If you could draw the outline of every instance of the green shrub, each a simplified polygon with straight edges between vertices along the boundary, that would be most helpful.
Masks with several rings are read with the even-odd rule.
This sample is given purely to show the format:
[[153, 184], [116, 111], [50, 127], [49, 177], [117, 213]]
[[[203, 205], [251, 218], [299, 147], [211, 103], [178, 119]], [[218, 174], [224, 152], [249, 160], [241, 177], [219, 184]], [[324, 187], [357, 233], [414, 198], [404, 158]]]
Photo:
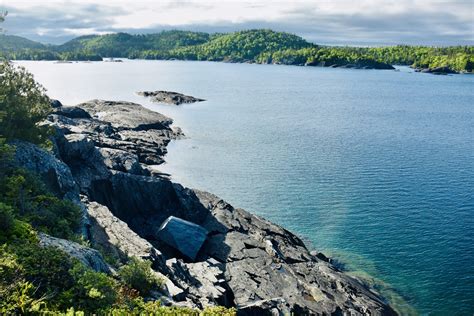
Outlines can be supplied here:
[[139, 291], [140, 295], [148, 296], [152, 288], [161, 286], [162, 280], [158, 279], [153, 273], [151, 267], [151, 261], [140, 260], [135, 258], [131, 258], [128, 264], [122, 266], [119, 270], [119, 275], [122, 281], [128, 286]]
[[22, 67], [16, 67], [7, 61], [0, 63], [0, 112], [3, 113], [2, 122], [0, 125], [0, 135], [8, 140], [17, 139], [21, 139], [35, 143], [41, 143], [45, 142], [50, 132], [49, 128], [37, 124], [46, 117], [51, 110], [49, 99], [45, 94], [45, 89], [34, 80], [33, 76]]
[[66, 200], [62, 200], [49, 193], [43, 182], [35, 175], [23, 169], [11, 169], [2, 177], [0, 177], [0, 200], [11, 206], [13, 215], [17, 218], [29, 223], [38, 230], [56, 237], [61, 238], [69, 239], [73, 238], [79, 230], [82, 218], [82, 213], [79, 207], [71, 202]]
[[81, 224], [82, 212], [78, 206], [69, 201], [59, 199], [51, 195], [40, 195], [33, 198], [33, 209], [26, 216], [31, 224], [39, 230], [56, 237], [70, 239], [74, 237], [78, 231]]
[[216, 315], [223, 316], [235, 316], [237, 311], [236, 310], [235, 308], [231, 308], [229, 309], [221, 306], [217, 306], [215, 307], [209, 307], [204, 309], [199, 315], [202, 316], [218, 316]]
[[14, 220], [13, 209], [12, 207], [1, 202], [0, 203], [0, 233], [1, 235], [9, 233], [12, 228], [14, 224]]
[[80, 263], [76, 263], [73, 268], [69, 271], [74, 280], [74, 285], [68, 290], [63, 293], [62, 298], [63, 305], [69, 303], [69, 306], [89, 312], [93, 312], [110, 308], [117, 300], [118, 285], [115, 280], [103, 273], [96, 272], [87, 268]]
[[4, 315], [21, 314], [25, 314], [37, 310], [41, 307], [42, 301], [41, 299], [36, 299], [33, 297], [35, 289], [32, 283], [25, 280], [23, 267], [19, 264], [16, 255], [8, 251], [7, 246], [4, 245], [0, 247], [0, 314]]
[[159, 301], [154, 301], [144, 302], [143, 299], [139, 298], [134, 301], [134, 305], [129, 307], [121, 305], [122, 306], [116, 306], [106, 311], [106, 314], [115, 316], [128, 315], [149, 315], [172, 316], [235, 316], [237, 311], [233, 308], [217, 307], [209, 307], [202, 310], [194, 309], [186, 307], [172, 306], [162, 306]]

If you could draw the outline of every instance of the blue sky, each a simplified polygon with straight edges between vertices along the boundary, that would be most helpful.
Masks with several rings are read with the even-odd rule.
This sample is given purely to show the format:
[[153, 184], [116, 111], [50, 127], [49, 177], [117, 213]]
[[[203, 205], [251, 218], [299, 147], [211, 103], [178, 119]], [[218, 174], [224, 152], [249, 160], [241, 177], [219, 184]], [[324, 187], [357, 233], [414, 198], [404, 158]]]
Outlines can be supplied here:
[[294, 33], [314, 42], [322, 44], [363, 45], [419, 44], [430, 45], [474, 45], [474, 0], [437, 1], [433, 0], [327, 0], [271, 1], [267, 0], [247, 1], [203, 1], [197, 0], [153, 1], [147, 0], [129, 1], [123, 0], [107, 1], [79, 0], [14, 1], [0, 0], [0, 10], [8, 10], [9, 14], [3, 27], [7, 30], [7, 34], [13, 34], [48, 43], [61, 43], [74, 37], [87, 34], [101, 34], [122, 31], [134, 33], [148, 33], [168, 29], [180, 29], [213, 32], [225, 32], [253, 28], [267, 28]]

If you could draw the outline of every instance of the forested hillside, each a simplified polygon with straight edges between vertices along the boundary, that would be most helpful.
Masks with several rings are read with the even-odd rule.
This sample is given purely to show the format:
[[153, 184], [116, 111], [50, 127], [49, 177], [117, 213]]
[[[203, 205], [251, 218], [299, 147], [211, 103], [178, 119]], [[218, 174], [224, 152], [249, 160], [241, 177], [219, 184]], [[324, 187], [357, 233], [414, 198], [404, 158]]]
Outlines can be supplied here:
[[209, 40], [210, 35], [206, 33], [191, 32], [183, 31], [164, 31], [156, 34], [134, 35], [123, 33], [109, 34], [100, 36], [92, 35], [79, 37], [57, 47], [55, 51], [62, 52], [83, 52], [97, 54], [106, 57], [127, 57], [131, 54], [138, 51], [152, 50], [157, 51], [165, 51], [185, 46], [191, 46], [205, 43]]
[[0, 33], [0, 51], [5, 52], [16, 51], [26, 49], [41, 49], [45, 48], [45, 45], [34, 41], [32, 41], [22, 37], [11, 35], [5, 35]]
[[58, 46], [46, 46], [18, 37], [0, 37], [0, 53], [9, 59], [54, 60], [100, 60], [104, 57], [118, 57], [136, 59], [168, 59], [263, 63], [336, 67], [359, 68], [393, 69], [392, 65], [407, 65], [417, 68], [427, 68], [434, 69], [444, 67], [449, 70], [457, 72], [473, 72], [474, 64], [474, 47], [470, 46], [441, 47], [409, 46], [404, 45], [385, 47], [358, 47], [322, 46], [311, 43], [296, 35], [268, 30], [252, 30], [223, 34], [211, 34], [176, 30], [174, 31], [164, 31], [155, 34], [135, 35], [124, 33], [82, 36]]

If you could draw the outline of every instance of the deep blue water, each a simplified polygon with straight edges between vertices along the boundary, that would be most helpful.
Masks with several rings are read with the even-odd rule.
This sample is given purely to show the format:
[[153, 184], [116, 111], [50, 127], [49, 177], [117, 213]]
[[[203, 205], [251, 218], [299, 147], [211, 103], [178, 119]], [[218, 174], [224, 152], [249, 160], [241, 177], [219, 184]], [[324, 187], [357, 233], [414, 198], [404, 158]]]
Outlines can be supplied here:
[[[344, 263], [354, 274], [372, 279], [403, 313], [417, 312], [426, 315], [473, 315], [474, 306], [474, 75], [440, 76], [415, 73], [405, 67], [400, 71], [354, 70], [283, 66], [163, 61], [127, 61], [123, 63], [57, 64], [46, 62], [22, 62], [49, 91], [50, 95], [70, 104], [94, 98], [136, 101], [174, 118], [176, 125], [181, 127], [189, 138], [171, 143], [166, 165], [159, 168], [173, 175], [173, 179], [186, 185], [215, 193], [233, 204], [265, 217], [302, 236], [310, 247], [320, 250]], [[152, 104], [133, 92], [151, 90], [172, 90], [207, 99], [209, 101], [179, 107]]]

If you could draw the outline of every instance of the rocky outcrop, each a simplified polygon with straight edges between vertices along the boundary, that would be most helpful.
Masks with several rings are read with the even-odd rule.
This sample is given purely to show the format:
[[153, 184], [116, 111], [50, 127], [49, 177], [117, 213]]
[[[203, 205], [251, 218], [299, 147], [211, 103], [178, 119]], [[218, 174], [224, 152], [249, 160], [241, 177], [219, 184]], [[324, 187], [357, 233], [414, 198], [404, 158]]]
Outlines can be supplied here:
[[103, 258], [100, 252], [94, 249], [86, 247], [74, 242], [68, 240], [57, 238], [42, 233], [38, 234], [40, 246], [45, 247], [53, 247], [58, 249], [66, 253], [72, 257], [78, 260], [86, 266], [98, 272], [111, 273], [111, 270], [108, 265]]
[[[169, 303], [196, 307], [213, 305], [236, 306], [242, 315], [283, 314], [312, 315], [390, 315], [396, 314], [378, 294], [358, 280], [347, 275], [332, 265], [324, 255], [310, 252], [298, 237], [284, 229], [248, 212], [233, 207], [221, 199], [209, 193], [188, 189], [161, 176], [148, 172], [150, 165], [162, 162], [169, 141], [180, 134], [170, 128], [171, 120], [161, 115], [153, 115], [137, 104], [94, 100], [77, 106], [75, 111], [60, 109], [49, 117], [49, 124], [57, 128], [56, 140], [58, 155], [71, 171], [71, 175], [81, 193], [90, 218], [89, 234], [92, 244], [119, 257], [125, 254], [152, 261], [155, 272], [165, 278]], [[186, 227], [201, 227], [203, 246], [193, 243], [194, 251], [184, 248], [178, 238], [171, 242], [160, 234], [171, 222], [164, 222], [170, 217], [177, 223], [189, 222]], [[171, 236], [186, 236], [188, 228], [173, 230]]]
[[66, 199], [71, 201], [80, 207], [83, 215], [80, 234], [87, 239], [87, 227], [89, 223], [86, 208], [80, 199], [79, 192], [79, 188], [70, 170], [69, 166], [49, 152], [30, 143], [21, 141], [16, 141], [12, 143], [15, 147], [15, 164], [20, 167], [24, 168], [39, 175], [50, 191], [60, 198]]
[[15, 164], [29, 170], [39, 175], [47, 186], [49, 190], [53, 192], [60, 197], [73, 198], [78, 197], [79, 190], [68, 166], [63, 162], [45, 150], [38, 147], [30, 143], [19, 141], [11, 143], [15, 146]]
[[185, 103], [192, 103], [205, 101], [204, 99], [196, 98], [192, 96], [185, 95], [180, 93], [168, 91], [145, 91], [141, 92], [137, 92], [137, 94], [145, 97], [149, 97], [152, 102], [160, 103], [164, 103], [178, 105]]
[[[73, 172], [83, 168], [87, 162], [88, 170], [101, 174], [100, 170], [110, 167], [114, 170], [130, 172], [140, 174], [147, 173], [140, 168], [136, 162], [148, 165], [159, 164], [163, 162], [163, 156], [166, 152], [166, 147], [170, 140], [178, 138], [183, 134], [179, 129], [173, 130], [170, 126], [172, 120], [162, 115], [144, 108], [137, 104], [126, 102], [112, 102], [93, 100], [75, 107], [61, 108], [49, 117], [49, 123], [57, 128], [59, 133], [57, 140], [63, 160], [72, 167]], [[83, 152], [78, 152], [76, 148], [81, 148]], [[85, 177], [91, 177], [90, 173], [86, 173]], [[76, 113], [83, 113], [81, 116]]]

